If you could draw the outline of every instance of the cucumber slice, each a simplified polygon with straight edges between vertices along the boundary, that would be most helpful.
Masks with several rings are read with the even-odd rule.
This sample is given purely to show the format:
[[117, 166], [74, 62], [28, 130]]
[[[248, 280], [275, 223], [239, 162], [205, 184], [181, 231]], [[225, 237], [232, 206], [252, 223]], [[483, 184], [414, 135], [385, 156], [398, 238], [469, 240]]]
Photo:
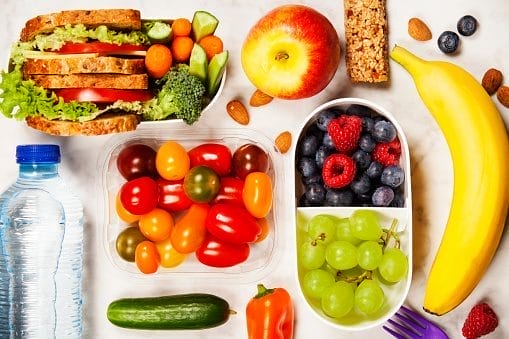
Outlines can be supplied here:
[[189, 69], [189, 73], [198, 77], [206, 87], [207, 84], [208, 62], [207, 57], [204, 49], [197, 43], [195, 43], [191, 52], [190, 58]]
[[227, 50], [224, 51], [213, 56], [208, 66], [208, 84], [207, 88], [209, 96], [212, 97], [215, 95], [218, 89], [227, 64], [229, 54]]
[[217, 27], [219, 22], [217, 18], [213, 15], [208, 12], [204, 11], [196, 11], [193, 16], [192, 23], [192, 32], [194, 39], [194, 41], [199, 42], [199, 40], [205, 36], [210, 35], [214, 33]]
[[171, 32], [172, 32], [171, 27], [169, 24], [163, 22], [155, 21], [147, 31], [147, 35], [152, 43], [165, 43], [169, 41], [170, 40]]

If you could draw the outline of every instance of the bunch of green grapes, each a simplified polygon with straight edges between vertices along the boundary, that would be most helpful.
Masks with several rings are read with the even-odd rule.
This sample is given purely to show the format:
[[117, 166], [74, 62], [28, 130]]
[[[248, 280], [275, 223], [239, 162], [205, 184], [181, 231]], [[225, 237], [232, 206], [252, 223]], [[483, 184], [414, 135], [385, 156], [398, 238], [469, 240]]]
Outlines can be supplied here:
[[[385, 294], [378, 281], [374, 279], [374, 274], [378, 273], [384, 283], [391, 284], [401, 281], [407, 276], [408, 268], [408, 258], [399, 247], [399, 240], [395, 230], [398, 221], [396, 219], [388, 230], [382, 228], [378, 215], [375, 211], [359, 209], [353, 212], [349, 218], [338, 218], [334, 216], [323, 214], [317, 215], [309, 220], [306, 234], [298, 249], [298, 255], [299, 263], [304, 272], [301, 283], [304, 294], [311, 299], [319, 300], [324, 313], [333, 318], [341, 318], [350, 313], [354, 308], [367, 315], [375, 313], [383, 306], [385, 299]], [[389, 247], [391, 238], [394, 238], [393, 245]]]

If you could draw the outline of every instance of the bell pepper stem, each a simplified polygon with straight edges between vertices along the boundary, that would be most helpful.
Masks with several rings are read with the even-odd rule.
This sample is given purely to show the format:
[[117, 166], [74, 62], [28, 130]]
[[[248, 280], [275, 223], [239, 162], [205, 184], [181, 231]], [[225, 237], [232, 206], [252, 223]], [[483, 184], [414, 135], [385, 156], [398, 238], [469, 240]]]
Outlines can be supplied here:
[[268, 289], [262, 284], [258, 284], [257, 287], [257, 296], [256, 294], [255, 298], [261, 298], [265, 296], [274, 292], [274, 289]]

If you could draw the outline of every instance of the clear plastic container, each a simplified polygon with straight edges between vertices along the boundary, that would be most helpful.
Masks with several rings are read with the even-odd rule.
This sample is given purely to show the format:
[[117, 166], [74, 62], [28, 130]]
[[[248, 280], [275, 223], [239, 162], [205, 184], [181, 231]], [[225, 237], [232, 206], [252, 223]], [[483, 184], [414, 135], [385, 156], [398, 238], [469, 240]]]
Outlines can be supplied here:
[[[383, 306], [376, 312], [368, 316], [355, 309], [346, 316], [341, 318], [333, 318], [326, 315], [321, 308], [319, 300], [309, 298], [305, 296], [302, 290], [302, 281], [305, 271], [299, 264], [298, 256], [296, 255], [296, 268], [301, 297], [305, 299], [306, 303], [317, 317], [324, 322], [341, 330], [350, 331], [358, 331], [380, 326], [398, 310], [407, 296], [412, 278], [412, 203], [411, 184], [410, 161], [408, 143], [401, 127], [389, 111], [380, 106], [365, 99], [353, 98], [343, 98], [330, 101], [321, 105], [311, 112], [302, 125], [299, 138], [303, 136], [306, 129], [315, 122], [318, 113], [328, 108], [339, 108], [344, 110], [352, 104], [367, 106], [377, 113], [392, 122], [397, 131], [397, 136], [401, 144], [400, 166], [404, 169], [405, 177], [402, 189], [404, 202], [402, 207], [363, 207], [359, 206], [347, 207], [298, 207], [298, 200], [305, 191], [299, 173], [295, 171], [296, 226], [296, 249], [303, 240], [309, 219], [318, 214], [326, 214], [335, 216], [339, 218], [348, 218], [354, 210], [364, 209], [376, 211], [380, 219], [383, 228], [389, 228], [393, 219], [398, 219], [397, 229], [399, 233], [401, 250], [407, 255], [409, 265], [407, 276], [399, 282], [391, 285], [380, 284], [385, 294], [385, 300]], [[296, 160], [298, 155], [294, 154]]]
[[[248, 129], [207, 129], [184, 126], [175, 122], [171, 128], [142, 126], [135, 134], [125, 134], [111, 140], [109, 144], [105, 146], [105, 151], [98, 161], [101, 172], [99, 191], [103, 193], [98, 211], [99, 219], [97, 224], [102, 235], [102, 243], [108, 258], [117, 271], [135, 279], [145, 279], [151, 281], [169, 278], [174, 279], [204, 278], [208, 281], [220, 281], [231, 280], [238, 283], [258, 281], [273, 269], [281, 253], [282, 233], [278, 228], [284, 212], [280, 207], [284, 198], [285, 179], [281, 154], [277, 153], [273, 145], [272, 141], [259, 132]], [[270, 232], [266, 239], [258, 243], [250, 244], [251, 252], [246, 262], [231, 267], [221, 268], [209, 267], [199, 262], [194, 254], [190, 254], [182, 264], [173, 268], [166, 268], [160, 267], [156, 273], [150, 274], [142, 274], [134, 263], [122, 259], [117, 253], [115, 244], [117, 236], [128, 225], [118, 217], [115, 208], [115, 202], [116, 196], [121, 186], [126, 180], [119, 174], [116, 164], [116, 160], [120, 151], [128, 145], [139, 143], [150, 145], [155, 151], [163, 143], [169, 140], [177, 141], [187, 150], [204, 143], [211, 142], [223, 144], [230, 148], [232, 155], [239, 146], [250, 143], [255, 144], [264, 150], [269, 155], [269, 166], [268, 173], [272, 180], [273, 188], [273, 204], [271, 210], [266, 218], [270, 226]], [[174, 218], [178, 219], [178, 214], [174, 214]]]

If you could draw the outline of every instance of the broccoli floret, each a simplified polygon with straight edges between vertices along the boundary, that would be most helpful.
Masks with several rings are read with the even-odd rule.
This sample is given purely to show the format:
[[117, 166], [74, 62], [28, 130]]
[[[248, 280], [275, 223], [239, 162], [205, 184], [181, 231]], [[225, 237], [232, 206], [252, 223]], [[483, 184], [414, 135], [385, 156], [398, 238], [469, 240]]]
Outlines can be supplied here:
[[203, 107], [204, 97], [206, 89], [199, 78], [190, 74], [188, 65], [182, 64], [178, 64], [170, 69], [170, 70], [164, 77], [157, 81], [156, 85], [161, 85], [161, 89], [158, 93], [156, 102], [151, 104], [151, 109], [144, 113], [144, 120], [160, 120], [168, 118], [170, 116], [184, 120], [187, 124], [191, 124], [198, 120], [201, 114]]

